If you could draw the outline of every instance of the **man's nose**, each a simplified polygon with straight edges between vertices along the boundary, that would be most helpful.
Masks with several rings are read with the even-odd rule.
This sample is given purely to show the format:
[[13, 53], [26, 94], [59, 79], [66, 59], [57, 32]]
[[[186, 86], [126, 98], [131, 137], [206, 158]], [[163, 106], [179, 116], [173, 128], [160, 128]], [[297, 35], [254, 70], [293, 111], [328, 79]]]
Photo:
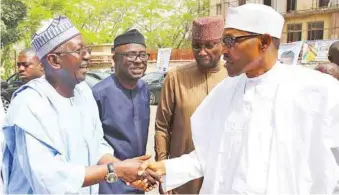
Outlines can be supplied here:
[[200, 49], [198, 55], [202, 56], [207, 55], [206, 49], [207, 48], [203, 47], [201, 48]]
[[222, 46], [222, 51], [224, 54], [228, 54], [229, 53], [229, 49], [224, 43]]
[[91, 51], [90, 53], [89, 51], [85, 50], [85, 56], [84, 54], [83, 59], [88, 60], [90, 60], [91, 55]]
[[25, 66], [21, 64], [19, 64], [18, 67], [18, 71], [21, 72], [25, 71]]
[[137, 63], [142, 63], [142, 59], [141, 61], [140, 56], [137, 56], [134, 62]]

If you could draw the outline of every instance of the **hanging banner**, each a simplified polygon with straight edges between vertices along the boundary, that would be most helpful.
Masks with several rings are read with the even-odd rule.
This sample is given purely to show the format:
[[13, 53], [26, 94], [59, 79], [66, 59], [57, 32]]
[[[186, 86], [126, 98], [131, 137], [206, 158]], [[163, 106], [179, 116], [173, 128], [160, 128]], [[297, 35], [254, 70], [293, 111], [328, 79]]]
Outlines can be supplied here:
[[331, 44], [338, 40], [317, 40], [313, 41], [306, 41], [303, 46], [303, 51], [301, 63], [317, 62], [328, 62], [328, 51]]
[[280, 44], [280, 46], [278, 52], [278, 60], [280, 60], [283, 64], [292, 65], [296, 65], [298, 60], [299, 55], [301, 51], [303, 43], [303, 41], [299, 41], [297, 42], [288, 43]]
[[171, 53], [171, 48], [162, 48], [158, 49], [158, 50], [156, 66], [157, 70], [160, 72], [167, 72], [169, 64]]

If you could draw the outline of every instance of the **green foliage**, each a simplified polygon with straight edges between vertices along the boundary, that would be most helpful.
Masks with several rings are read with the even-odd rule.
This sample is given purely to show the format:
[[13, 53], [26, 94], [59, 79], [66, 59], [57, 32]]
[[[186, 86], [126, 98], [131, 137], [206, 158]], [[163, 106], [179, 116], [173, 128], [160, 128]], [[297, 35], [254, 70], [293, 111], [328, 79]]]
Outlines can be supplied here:
[[15, 63], [15, 59], [14, 52], [11, 45], [19, 40], [23, 32], [18, 29], [19, 23], [23, 20], [26, 15], [26, 8], [24, 4], [20, 1], [14, 0], [1, 0], [1, 4], [0, 8], [1, 16], [0, 26], [1, 32], [1, 65], [4, 69], [4, 74], [1, 76], [5, 77], [9, 76], [12, 72]]
[[[70, 18], [72, 22], [81, 32], [87, 44], [97, 44], [112, 43], [115, 37], [120, 34], [131, 28], [136, 28], [144, 34], [146, 38], [148, 48], [159, 48], [163, 47], [180, 48], [190, 47], [190, 35], [192, 20], [200, 16], [204, 16], [208, 15], [209, 7], [209, 0], [85, 0], [21, 0], [27, 6], [27, 16], [24, 21], [20, 23], [19, 28], [20, 32], [24, 32], [20, 41], [24, 42], [25, 46], [29, 47], [32, 37], [40, 25], [41, 21], [52, 18], [58, 15], [64, 15]], [[18, 0], [1, 0], [13, 2]], [[2, 30], [3, 22], [1, 21], [0, 25]]]
[[0, 24], [1, 30], [1, 44], [2, 46], [6, 46], [17, 41], [20, 36], [21, 32], [17, 30], [17, 27], [20, 21], [24, 20], [23, 19], [26, 15], [26, 8], [24, 4], [20, 1], [14, 0], [2, 0], [1, 3], [1, 20]]
[[146, 37], [147, 43], [149, 48], [168, 47], [178, 48], [187, 46], [192, 20], [199, 16], [208, 15], [209, 5], [209, 0], [184, 0], [180, 1], [176, 0], [85, 0], [23, 0], [28, 9], [28, 18], [22, 23], [21, 27], [26, 33], [24, 40], [28, 43], [39, 25], [40, 21], [59, 15], [64, 15], [70, 18], [81, 32], [88, 44], [95, 44], [112, 43], [115, 36], [122, 33], [130, 28], [136, 28], [142, 32]]

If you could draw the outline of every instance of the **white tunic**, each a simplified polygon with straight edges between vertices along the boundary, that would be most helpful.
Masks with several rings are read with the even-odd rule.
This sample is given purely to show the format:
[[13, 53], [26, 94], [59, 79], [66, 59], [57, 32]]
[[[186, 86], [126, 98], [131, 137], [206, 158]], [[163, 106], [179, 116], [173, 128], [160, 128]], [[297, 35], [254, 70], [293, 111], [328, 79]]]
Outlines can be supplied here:
[[228, 79], [218, 85], [211, 95], [207, 97], [191, 118], [193, 138], [196, 150], [179, 158], [166, 161], [166, 191], [174, 188], [194, 178], [204, 176], [204, 182], [200, 193], [219, 194], [277, 194], [285, 193], [289, 194], [332, 193], [339, 176], [338, 168], [331, 150], [339, 146], [339, 83], [331, 77], [306, 68], [288, 66], [276, 64], [271, 70], [259, 77], [250, 79], [243, 75]]

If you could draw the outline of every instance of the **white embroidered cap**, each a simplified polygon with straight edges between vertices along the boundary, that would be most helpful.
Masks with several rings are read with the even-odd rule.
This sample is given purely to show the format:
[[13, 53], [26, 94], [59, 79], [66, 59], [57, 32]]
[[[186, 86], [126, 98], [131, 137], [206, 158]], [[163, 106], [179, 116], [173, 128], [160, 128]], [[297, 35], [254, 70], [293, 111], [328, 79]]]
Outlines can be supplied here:
[[260, 4], [255, 4], [249, 3], [251, 4], [246, 4], [236, 7], [232, 7], [228, 8], [228, 11], [225, 23], [225, 28], [232, 28], [244, 31], [261, 34], [268, 34], [272, 36], [280, 39], [281, 37], [284, 24], [284, 20], [283, 16], [273, 9], [272, 7]]
[[44, 57], [50, 52], [57, 48], [59, 46], [76, 36], [80, 34], [80, 32], [78, 31], [67, 17], [60, 16], [51, 20], [42, 22], [42, 27], [36, 32], [31, 43], [32, 47], [36, 50], [39, 60], [40, 60]]

